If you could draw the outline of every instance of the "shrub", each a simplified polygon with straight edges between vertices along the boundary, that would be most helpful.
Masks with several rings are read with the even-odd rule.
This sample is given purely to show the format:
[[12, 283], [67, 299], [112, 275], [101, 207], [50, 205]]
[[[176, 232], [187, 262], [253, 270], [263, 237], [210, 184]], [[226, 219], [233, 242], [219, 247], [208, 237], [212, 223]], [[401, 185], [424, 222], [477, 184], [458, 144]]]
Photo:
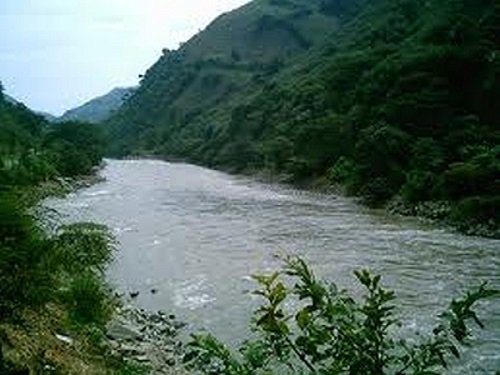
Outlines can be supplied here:
[[[459, 357], [458, 345], [464, 343], [469, 334], [468, 322], [473, 321], [483, 327], [472, 307], [477, 301], [499, 295], [499, 291], [490, 290], [483, 285], [475, 291], [467, 294], [463, 299], [453, 300], [448, 310], [441, 315], [440, 323], [435, 327], [430, 336], [417, 343], [396, 340], [395, 332], [398, 322], [395, 316], [395, 293], [380, 286], [381, 276], [373, 276], [366, 271], [356, 272], [356, 277], [366, 290], [363, 300], [357, 300], [344, 290], [339, 290], [335, 284], [319, 281], [304, 261], [298, 258], [287, 258], [282, 270], [267, 276], [254, 276], [260, 287], [255, 293], [263, 298], [264, 302], [254, 313], [255, 340], [246, 341], [239, 349], [239, 354], [234, 353], [212, 335], [194, 335], [185, 359], [189, 366], [206, 374], [241, 375], [268, 374], [282, 371], [288, 374], [352, 374], [375, 375], [390, 374], [409, 375], [438, 374], [447, 364], [450, 356]], [[294, 281], [293, 287], [288, 286], [287, 280]]]
[[63, 301], [69, 306], [69, 311], [72, 322], [80, 324], [105, 324], [110, 317], [112, 312], [112, 302], [102, 280], [93, 273], [88, 272], [77, 276], [71, 281], [68, 289], [63, 292], [62, 297]]
[[[86, 223], [63, 226], [56, 235], [51, 237], [41, 229], [35, 218], [14, 193], [0, 193], [0, 318], [10, 318], [26, 308], [39, 308], [58, 297], [58, 291], [66, 281], [76, 277], [70, 289], [75, 292], [70, 294], [83, 299], [85, 289], [97, 288], [98, 278], [107, 263], [111, 260], [113, 245], [110, 233], [102, 226]], [[103, 293], [98, 293], [95, 298], [103, 298]], [[92, 280], [88, 280], [90, 274], [94, 275]], [[83, 278], [77, 279], [80, 274]]]
[[439, 180], [433, 173], [419, 170], [415, 170], [408, 173], [406, 177], [406, 182], [401, 189], [401, 195], [405, 201], [414, 203], [417, 202], [431, 200], [439, 195], [435, 192], [439, 190]]
[[94, 270], [103, 272], [106, 265], [111, 261], [113, 253], [113, 239], [111, 234], [108, 229], [104, 226], [92, 223], [79, 223], [75, 224], [65, 225], [60, 228], [54, 241], [58, 250], [58, 257], [65, 271], [71, 274], [78, 273], [88, 270]]
[[51, 244], [36, 225], [35, 221], [15, 195], [5, 193], [0, 195], [0, 317], [9, 317], [22, 308], [29, 307], [39, 307], [49, 300], [53, 295], [53, 291], [56, 284], [54, 264], [51, 262], [52, 252]]
[[495, 197], [470, 197], [462, 200], [454, 206], [451, 215], [451, 219], [460, 222], [472, 221], [483, 222], [494, 221], [498, 227], [500, 220], [499, 221], [500, 203], [500, 197], [493, 196]]
[[329, 169], [327, 173], [328, 179], [332, 182], [344, 184], [348, 183], [352, 178], [354, 174], [355, 169], [355, 165], [353, 161], [344, 157], [340, 157], [333, 166]]

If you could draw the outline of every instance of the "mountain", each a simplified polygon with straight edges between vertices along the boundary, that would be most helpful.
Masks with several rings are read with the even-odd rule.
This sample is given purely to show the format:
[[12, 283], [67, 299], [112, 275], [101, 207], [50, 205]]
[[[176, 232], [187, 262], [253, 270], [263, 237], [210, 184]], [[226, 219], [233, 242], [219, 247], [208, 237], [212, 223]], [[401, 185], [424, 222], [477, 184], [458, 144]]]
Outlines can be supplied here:
[[[111, 120], [112, 137], [121, 139], [112, 147], [116, 152], [122, 154], [139, 150], [154, 150], [162, 153], [191, 154], [188, 149], [199, 147], [199, 139], [194, 139], [181, 130], [185, 124], [192, 124], [199, 120], [205, 122], [216, 117], [221, 118], [212, 125], [216, 127], [231, 115], [232, 109], [259, 89], [297, 56], [326, 38], [338, 25], [337, 17], [324, 10], [324, 0], [257, 0], [231, 12], [221, 15], [204, 30], [196, 35], [175, 51], [165, 50], [157, 63], [146, 72], [136, 93]], [[170, 146], [178, 147], [180, 150], [168, 150]], [[208, 132], [214, 131], [210, 126]]]
[[0, 83], [0, 194], [4, 192], [7, 187], [36, 185], [41, 182], [45, 182], [57, 176], [75, 176], [89, 173], [93, 166], [100, 161], [104, 150], [104, 138], [101, 129], [96, 125], [70, 122], [53, 124], [49, 122], [44, 116], [31, 110], [26, 106], [3, 93]]
[[58, 121], [58, 117], [51, 114], [47, 112], [42, 112], [38, 111], [37, 114], [41, 115], [43, 117], [49, 122], [56, 122]]
[[[34, 113], [41, 116], [46, 120], [49, 122], [55, 122], [57, 119], [57, 117], [47, 112], [35, 111]], [[14, 98], [4, 93], [3, 96], [5, 101], [11, 104], [16, 105], [20, 105], [24, 106], [25, 105]]]
[[176, 51], [164, 50], [163, 56], [146, 72], [137, 91], [106, 124], [111, 142], [110, 150], [113, 155], [152, 153], [168, 157], [178, 157], [209, 166], [235, 171], [264, 170], [287, 175], [291, 181], [319, 179], [344, 186], [348, 193], [361, 196], [367, 203], [381, 205], [398, 198], [413, 212], [422, 202], [443, 203], [442, 209], [428, 210], [430, 215], [477, 229], [485, 225], [498, 231], [500, 206], [500, 114], [496, 109], [500, 104], [500, 2], [492, 0], [317, 0], [256, 0], [241, 8], [223, 15]]
[[121, 106], [128, 96], [132, 95], [135, 89], [133, 88], [116, 88], [104, 95], [91, 100], [83, 105], [65, 112], [62, 116], [56, 120], [60, 122], [65, 121], [77, 121], [93, 123], [98, 123], [107, 119]]
[[16, 104], [20, 104], [21, 103], [17, 101], [17, 100], [10, 96], [6, 94], [4, 94], [4, 98], [8, 103], [16, 105]]

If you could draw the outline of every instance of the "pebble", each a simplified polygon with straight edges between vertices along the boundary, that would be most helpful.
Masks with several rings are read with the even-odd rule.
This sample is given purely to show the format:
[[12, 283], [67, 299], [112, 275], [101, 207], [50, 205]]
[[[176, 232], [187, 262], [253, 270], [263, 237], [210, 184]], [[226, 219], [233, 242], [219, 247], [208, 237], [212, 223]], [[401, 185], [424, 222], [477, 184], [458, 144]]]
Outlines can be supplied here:
[[182, 351], [182, 342], [175, 340], [179, 330], [185, 327], [185, 323], [176, 321], [176, 317], [172, 314], [168, 315], [164, 311], [155, 312], [147, 312], [142, 309], [138, 310], [128, 306], [122, 308], [117, 311], [118, 315], [107, 327], [107, 335], [110, 340], [110, 346], [126, 359], [131, 360], [147, 365], [151, 370], [150, 374], [186, 374], [178, 363], [182, 362], [174, 354]]

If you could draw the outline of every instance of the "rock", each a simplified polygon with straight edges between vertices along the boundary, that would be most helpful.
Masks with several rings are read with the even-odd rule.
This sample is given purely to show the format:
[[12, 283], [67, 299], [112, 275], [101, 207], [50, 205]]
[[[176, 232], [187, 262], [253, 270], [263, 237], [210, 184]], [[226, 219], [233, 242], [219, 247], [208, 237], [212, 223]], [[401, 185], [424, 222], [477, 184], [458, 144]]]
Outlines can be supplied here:
[[166, 364], [171, 367], [175, 366], [176, 364], [176, 360], [172, 357], [171, 357], [166, 360]]
[[117, 340], [141, 340], [142, 336], [140, 332], [134, 327], [128, 324], [121, 322], [117, 321], [113, 321], [108, 324], [107, 329], [107, 335], [111, 338]]
[[69, 337], [64, 335], [56, 334], [55, 337], [60, 341], [66, 344], [71, 345], [72, 345], [74, 341], [73, 339]]
[[141, 356], [139, 356], [135, 358], [136, 361], [142, 363], [149, 363], [150, 361], [148, 357], [149, 356], [143, 355]]
[[146, 350], [143, 349], [134, 345], [121, 345], [120, 349], [118, 350], [122, 353], [126, 355], [137, 356], [141, 356], [146, 354]]
[[139, 296], [140, 292], [138, 291], [133, 291], [135, 292], [130, 292], [129, 294], [131, 298], [137, 298]]
[[187, 323], [176, 321], [173, 323], [173, 327], [178, 330], [179, 330], [187, 326]]
[[[54, 372], [54, 373], [56, 372], [56, 368], [54, 366], [47, 364], [46, 363], [43, 367], [43, 370], [46, 372]], [[17, 375], [17, 372], [16, 373]]]
[[181, 359], [183, 347], [181, 341], [173, 339], [177, 336], [177, 331], [187, 325], [181, 322], [177, 322], [176, 318], [173, 314], [169, 315], [163, 311], [151, 312], [129, 306], [125, 306], [117, 311], [117, 316], [116, 320], [108, 325], [107, 330], [107, 336], [113, 338], [110, 344], [123, 357], [128, 360], [134, 360], [138, 362], [145, 363], [151, 370], [151, 374], [187, 374], [181, 370]]

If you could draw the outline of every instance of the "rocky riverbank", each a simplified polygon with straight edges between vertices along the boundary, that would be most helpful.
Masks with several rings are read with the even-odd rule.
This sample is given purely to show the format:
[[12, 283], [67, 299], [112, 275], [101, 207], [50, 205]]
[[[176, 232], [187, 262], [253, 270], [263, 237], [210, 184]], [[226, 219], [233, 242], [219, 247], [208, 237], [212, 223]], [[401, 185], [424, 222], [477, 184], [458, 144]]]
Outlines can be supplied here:
[[106, 334], [113, 355], [122, 357], [127, 361], [134, 362], [144, 366], [150, 375], [183, 375], [188, 373], [183, 369], [181, 361], [182, 349], [182, 343], [178, 338], [179, 331], [187, 324], [178, 321], [174, 315], [170, 315], [161, 311], [155, 312], [149, 312], [128, 306], [118, 308], [115, 318], [109, 322], [106, 328]]
[[500, 230], [498, 220], [496, 223], [493, 219], [488, 222], [483, 222], [475, 220], [459, 220], [453, 217], [453, 203], [446, 201], [435, 201], [421, 202], [414, 204], [405, 203], [400, 197], [395, 197], [385, 208], [391, 214], [416, 217], [424, 221], [446, 227], [452, 228], [467, 235], [499, 239], [500, 237]]

